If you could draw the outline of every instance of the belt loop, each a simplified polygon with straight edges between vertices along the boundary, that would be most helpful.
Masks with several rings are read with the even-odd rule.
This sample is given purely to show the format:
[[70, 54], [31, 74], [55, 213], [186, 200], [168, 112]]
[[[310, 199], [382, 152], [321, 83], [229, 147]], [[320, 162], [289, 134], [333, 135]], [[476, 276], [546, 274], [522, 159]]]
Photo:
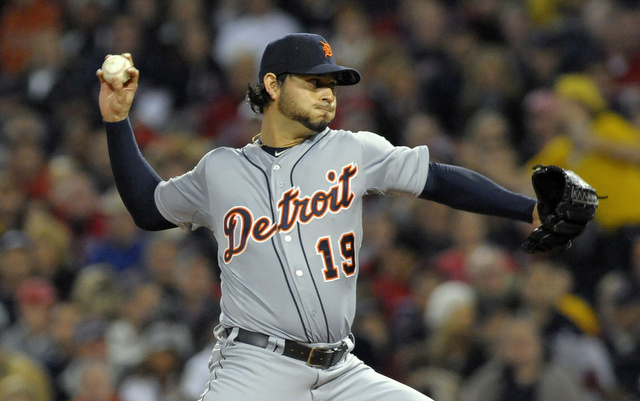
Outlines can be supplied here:
[[224, 327], [220, 324], [219, 324], [214, 328], [213, 333], [215, 338], [219, 340], [220, 340], [226, 337], [225, 327]]
[[270, 351], [282, 354], [283, 350], [285, 346], [285, 340], [273, 336], [269, 336], [268, 343], [266, 349]]
[[238, 327], [235, 327], [231, 328], [225, 328], [224, 330], [227, 340], [232, 341], [230, 342], [235, 343], [235, 340], [238, 335], [239, 331], [239, 329]]
[[343, 342], [347, 347], [347, 351], [350, 352], [355, 348], [355, 337], [353, 333], [350, 333], [348, 336]]

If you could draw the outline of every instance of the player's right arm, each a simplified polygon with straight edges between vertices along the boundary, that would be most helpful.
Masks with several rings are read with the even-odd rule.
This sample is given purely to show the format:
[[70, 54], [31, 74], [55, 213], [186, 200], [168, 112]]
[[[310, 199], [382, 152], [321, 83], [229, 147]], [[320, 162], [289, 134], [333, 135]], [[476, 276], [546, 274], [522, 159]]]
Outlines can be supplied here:
[[[161, 230], [175, 227], [175, 225], [164, 218], [155, 204], [154, 193], [156, 187], [162, 180], [144, 158], [139, 150], [128, 116], [138, 84], [139, 72], [134, 66], [128, 69], [130, 79], [125, 83], [117, 83], [112, 85], [104, 80], [101, 69], [96, 72], [101, 84], [99, 99], [100, 110], [105, 124], [108, 146], [109, 157], [116, 187], [124, 203], [136, 224], [141, 228], [147, 230]], [[124, 55], [132, 62], [131, 55]]]

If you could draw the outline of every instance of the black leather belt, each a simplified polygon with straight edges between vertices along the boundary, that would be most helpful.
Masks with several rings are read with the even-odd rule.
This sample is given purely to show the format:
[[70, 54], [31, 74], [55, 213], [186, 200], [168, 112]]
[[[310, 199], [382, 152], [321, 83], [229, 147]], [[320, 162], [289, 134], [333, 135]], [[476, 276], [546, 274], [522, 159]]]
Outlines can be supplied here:
[[[322, 369], [327, 369], [333, 366], [339, 362], [348, 350], [348, 346], [344, 343], [338, 347], [331, 348], [317, 347], [312, 347], [293, 341], [285, 340], [283, 355], [305, 362], [309, 366]], [[267, 348], [269, 341], [269, 336], [259, 333], [249, 331], [239, 328], [235, 341], [253, 345], [262, 348]], [[225, 331], [228, 337], [231, 334], [232, 330], [228, 328]]]

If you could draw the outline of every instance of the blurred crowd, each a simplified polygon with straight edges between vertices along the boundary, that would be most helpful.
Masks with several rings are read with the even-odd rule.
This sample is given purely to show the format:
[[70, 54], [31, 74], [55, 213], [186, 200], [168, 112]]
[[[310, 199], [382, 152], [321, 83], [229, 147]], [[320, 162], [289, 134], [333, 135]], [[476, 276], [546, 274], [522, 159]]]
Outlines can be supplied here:
[[0, 401], [195, 401], [209, 378], [207, 363], [219, 312], [219, 279], [214, 238], [205, 230], [144, 232], [135, 226], [114, 188], [97, 100], [99, 84], [95, 74], [106, 54], [131, 53], [142, 78], [130, 117], [143, 154], [164, 179], [189, 171], [205, 152], [216, 146], [242, 147], [259, 131], [259, 122], [244, 100], [247, 85], [256, 81], [258, 57], [269, 41], [289, 32], [311, 31], [328, 38], [338, 63], [359, 69], [364, 78], [358, 86], [339, 88], [336, 128], [374, 131], [398, 146], [429, 145], [432, 160], [471, 168], [512, 190], [534, 196], [529, 180], [534, 164], [555, 164], [576, 171], [603, 196], [596, 219], [569, 249], [537, 256], [518, 250], [531, 225], [457, 211], [422, 200], [370, 196], [365, 201], [365, 237], [360, 261], [359, 302], [354, 330], [357, 355], [380, 372], [407, 383], [439, 401], [640, 400], [640, 46], [640, 0], [0, 0]]

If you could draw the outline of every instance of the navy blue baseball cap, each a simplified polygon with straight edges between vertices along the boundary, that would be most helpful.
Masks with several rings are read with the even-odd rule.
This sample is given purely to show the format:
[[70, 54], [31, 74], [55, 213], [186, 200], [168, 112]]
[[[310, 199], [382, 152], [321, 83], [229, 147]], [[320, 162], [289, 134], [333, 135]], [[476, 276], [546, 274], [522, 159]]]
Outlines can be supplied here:
[[259, 75], [259, 82], [263, 81], [264, 76], [268, 73], [280, 74], [285, 73], [308, 75], [314, 75], [335, 74], [337, 78], [337, 85], [353, 85], [359, 82], [361, 78], [360, 73], [354, 69], [337, 65], [328, 41], [320, 35], [307, 33], [295, 33], [284, 36], [269, 43], [265, 49], [261, 61]]

